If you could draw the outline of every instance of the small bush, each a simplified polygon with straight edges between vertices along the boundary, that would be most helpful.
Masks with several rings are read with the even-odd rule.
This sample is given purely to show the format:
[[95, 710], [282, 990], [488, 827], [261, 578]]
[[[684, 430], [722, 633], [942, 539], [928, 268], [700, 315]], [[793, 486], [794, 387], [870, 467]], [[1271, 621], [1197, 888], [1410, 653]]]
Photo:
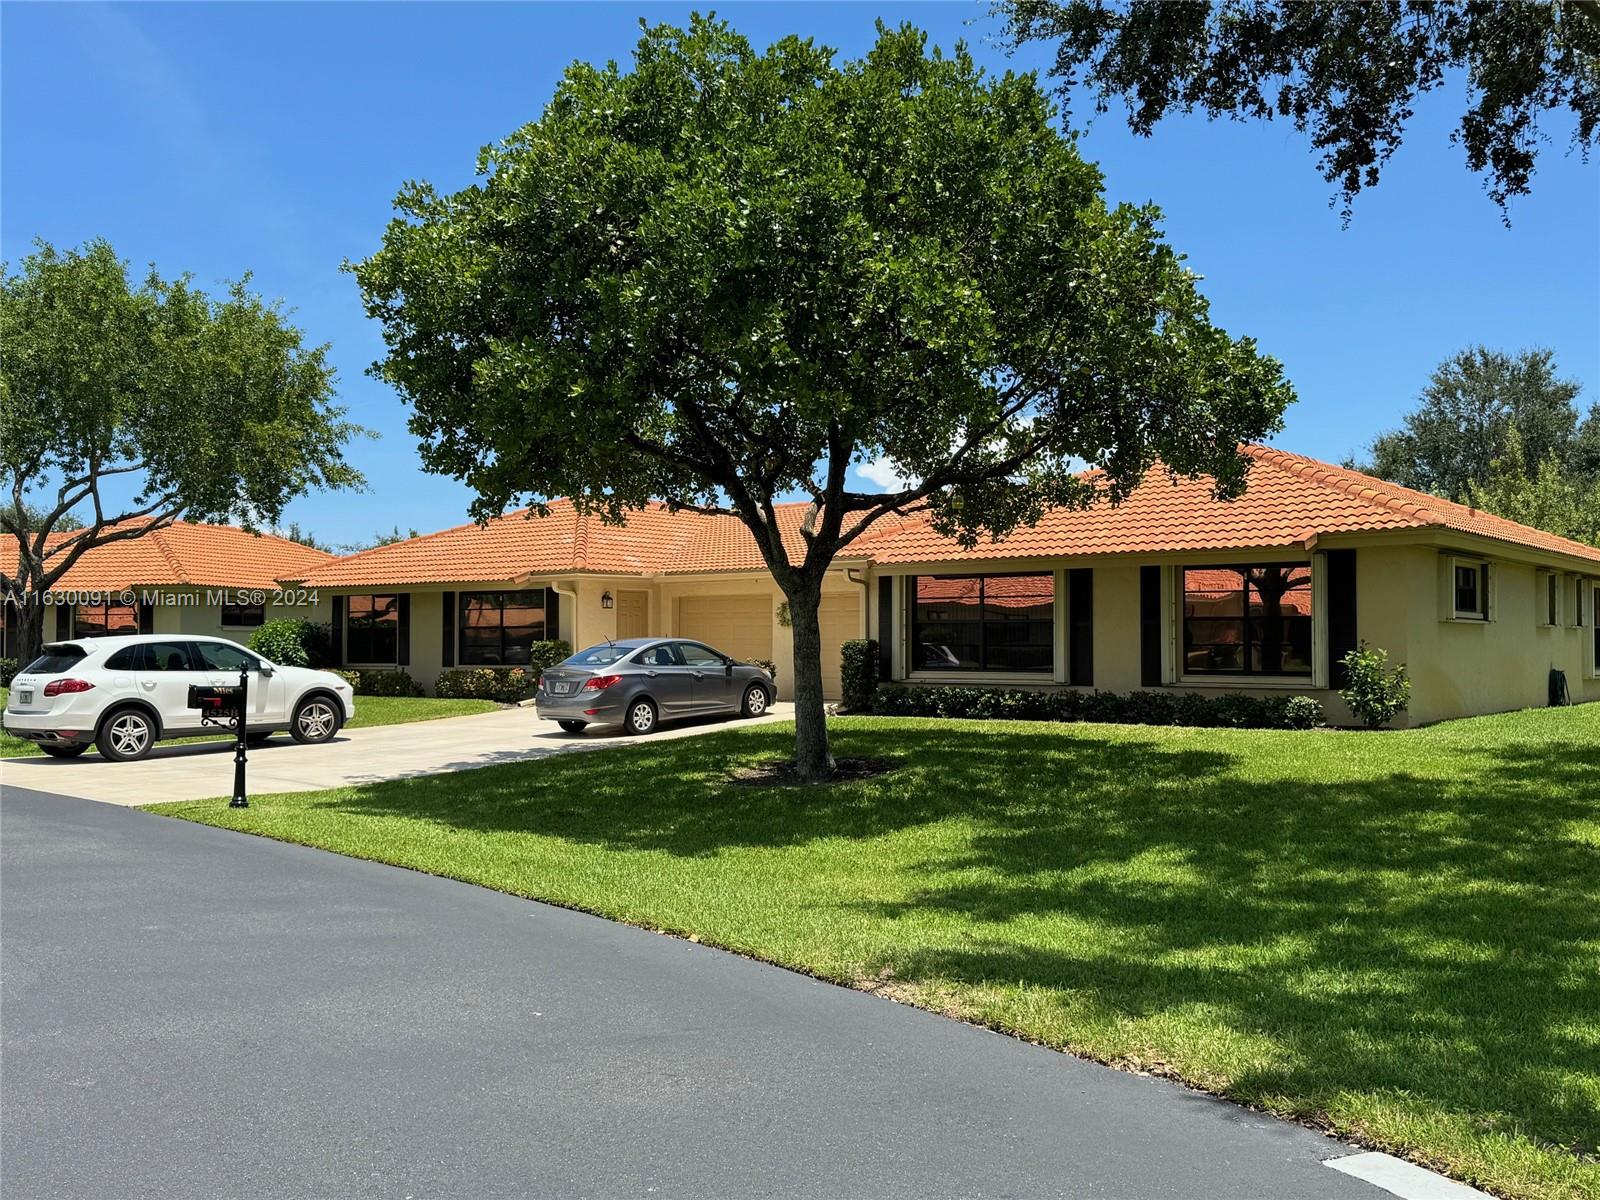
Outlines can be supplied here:
[[1255, 696], [1231, 693], [1212, 697], [1193, 693], [1142, 691], [1126, 693], [1068, 690], [1017, 690], [948, 686], [910, 687], [877, 685], [871, 697], [870, 710], [878, 715], [1138, 724], [1244, 728], [1311, 729], [1323, 723], [1323, 706], [1311, 696]]
[[751, 659], [746, 661], [751, 665], [758, 666], [767, 672], [774, 682], [776, 682], [777, 676], [777, 666], [774, 661], [765, 659]]
[[455, 699], [485, 699], [510, 704], [517, 703], [531, 695], [537, 683], [537, 675], [527, 667], [475, 667], [446, 669], [440, 673], [435, 686], [435, 695], [440, 698]]
[[1380, 728], [1408, 707], [1411, 684], [1404, 663], [1389, 670], [1387, 651], [1370, 647], [1363, 641], [1358, 648], [1347, 653], [1341, 661], [1347, 672], [1347, 686], [1338, 693], [1354, 714], [1370, 729]]
[[866, 711], [871, 707], [872, 697], [878, 685], [878, 642], [869, 638], [843, 641], [841, 648], [841, 695], [843, 707], [849, 711]]
[[9, 687], [14, 676], [18, 673], [19, 667], [18, 660], [11, 658], [0, 658], [0, 687]]
[[340, 675], [350, 681], [356, 694], [360, 696], [389, 697], [419, 697], [425, 694], [423, 689], [406, 671], [398, 669], [367, 669], [356, 671], [338, 671]]
[[288, 666], [323, 668], [331, 664], [331, 641], [328, 626], [305, 620], [291, 619], [278, 619], [266, 622], [256, 629], [249, 639], [248, 646], [272, 662]]
[[343, 679], [351, 686], [353, 691], [359, 692], [360, 672], [355, 670], [336, 668], [328, 668], [328, 672]]

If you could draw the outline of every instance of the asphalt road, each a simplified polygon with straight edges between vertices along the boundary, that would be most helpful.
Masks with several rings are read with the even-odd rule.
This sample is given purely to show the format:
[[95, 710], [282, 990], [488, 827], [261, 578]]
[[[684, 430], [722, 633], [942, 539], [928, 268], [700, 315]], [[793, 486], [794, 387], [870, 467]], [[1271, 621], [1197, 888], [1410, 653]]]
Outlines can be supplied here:
[[1161, 1081], [1123, 1074], [893, 1003], [696, 945], [457, 883], [97, 803], [8, 788], [0, 805], [0, 1189], [8, 1200], [42, 1197], [305, 1197], [690, 1196], [1379, 1198], [1390, 1194], [1321, 1165], [1350, 1147]]

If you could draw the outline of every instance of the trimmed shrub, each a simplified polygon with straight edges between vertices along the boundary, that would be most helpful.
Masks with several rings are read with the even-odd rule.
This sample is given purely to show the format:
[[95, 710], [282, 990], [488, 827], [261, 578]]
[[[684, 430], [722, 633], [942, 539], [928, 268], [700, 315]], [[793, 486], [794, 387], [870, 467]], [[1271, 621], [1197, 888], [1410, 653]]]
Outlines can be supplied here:
[[876, 685], [869, 709], [878, 715], [931, 717], [1280, 729], [1311, 729], [1323, 723], [1322, 704], [1309, 696], [1255, 696], [1231, 693], [1213, 697], [1192, 693], [1138, 691], [1129, 693], [1065, 690], [1015, 690], [949, 686], [910, 687]]
[[0, 658], [0, 687], [9, 687], [14, 676], [18, 673], [19, 667], [18, 660], [11, 658]]
[[531, 643], [529, 661], [525, 668], [534, 676], [529, 690], [536, 684], [538, 678], [546, 668], [556, 665], [573, 655], [572, 647], [565, 640], [550, 640]]
[[343, 679], [351, 686], [353, 691], [359, 692], [360, 672], [355, 670], [336, 668], [328, 668], [329, 673], [333, 674]]
[[475, 667], [446, 669], [440, 673], [435, 686], [435, 695], [440, 698], [457, 699], [486, 699], [508, 704], [517, 703], [532, 694], [537, 682], [537, 675], [525, 667]]
[[1380, 728], [1408, 707], [1411, 684], [1404, 663], [1389, 670], [1387, 651], [1369, 647], [1363, 640], [1358, 648], [1347, 653], [1341, 661], [1347, 672], [1347, 686], [1338, 693], [1357, 718], [1370, 729]]
[[776, 682], [777, 676], [777, 667], [775, 661], [764, 659], [749, 659], [747, 663], [760, 667], [767, 672], [774, 682]]
[[871, 707], [872, 697], [878, 686], [878, 643], [870, 638], [843, 641], [841, 648], [841, 690], [843, 707], [849, 711], [866, 711]]
[[398, 669], [366, 669], [357, 671], [338, 671], [340, 675], [350, 681], [357, 696], [391, 697], [419, 697], [425, 694], [423, 689], [406, 671]]
[[290, 666], [324, 668], [332, 661], [329, 626], [305, 620], [293, 619], [277, 619], [266, 622], [256, 629], [249, 639], [248, 646], [274, 663]]

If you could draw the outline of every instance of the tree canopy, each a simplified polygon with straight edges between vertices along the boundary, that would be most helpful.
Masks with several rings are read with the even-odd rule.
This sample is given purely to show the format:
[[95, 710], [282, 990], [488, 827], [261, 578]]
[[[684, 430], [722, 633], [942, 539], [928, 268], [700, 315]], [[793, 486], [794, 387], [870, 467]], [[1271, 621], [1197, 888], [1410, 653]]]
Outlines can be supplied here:
[[363, 476], [343, 458], [343, 446], [358, 430], [332, 402], [334, 378], [324, 347], [308, 347], [281, 309], [236, 283], [218, 300], [195, 288], [187, 276], [168, 281], [152, 271], [137, 285], [108, 243], [101, 240], [62, 253], [44, 242], [14, 270], [0, 266], [0, 460], [7, 500], [0, 512], [0, 528], [15, 539], [19, 562], [15, 576], [0, 570], [0, 586], [24, 608], [24, 653], [38, 646], [38, 600], [88, 549], [137, 537], [182, 518], [200, 521], [235, 520], [249, 527], [277, 520], [286, 501], [311, 489], [358, 486]]
[[1511, 197], [1529, 193], [1543, 134], [1540, 119], [1563, 110], [1571, 116], [1573, 144], [1587, 154], [1600, 131], [1600, 5], [1591, 0], [1417, 0], [1382, 4], [1364, 0], [1222, 0], [1216, 3], [1157, 0], [998, 0], [1011, 45], [1043, 40], [1056, 44], [1055, 72], [1066, 94], [1081, 83], [1095, 90], [1099, 112], [1117, 95], [1126, 100], [1130, 129], [1148, 137], [1165, 114], [1201, 110], [1212, 118], [1287, 119], [1320, 151], [1320, 170], [1338, 191], [1346, 218], [1359, 191], [1377, 184], [1382, 169], [1399, 146], [1420, 95], [1450, 85], [1464, 87], [1467, 104], [1452, 138], [1462, 146], [1469, 170], [1484, 175], [1487, 192], [1504, 213]]
[[[1094, 489], [1074, 471], [1084, 461], [1106, 469], [1099, 487], [1120, 498], [1158, 458], [1173, 472], [1213, 474], [1223, 495], [1246, 482], [1237, 444], [1273, 431], [1292, 396], [1276, 361], [1212, 325], [1194, 275], [1161, 237], [1155, 208], [1105, 205], [1099, 174], [1052, 125], [1052, 105], [1031, 74], [986, 75], [961, 47], [943, 55], [915, 28], [884, 29], [864, 60], [836, 64], [832, 50], [789, 36], [760, 54], [724, 23], [696, 17], [688, 28], [645, 27], [631, 69], [572, 65], [541, 117], [479, 154], [480, 184], [447, 195], [422, 182], [405, 187], [379, 252], [353, 268], [388, 348], [375, 370], [411, 402], [425, 466], [473, 486], [479, 518], [559, 494], [612, 520], [655, 497], [675, 508], [734, 515], [747, 526], [791, 605], [801, 773], [826, 773], [816, 613], [822, 578], [836, 555], [885, 513], [926, 506], [937, 526], [970, 541], [1037, 520], [1047, 505], [1086, 503]], [[782, 544], [774, 503], [796, 492], [813, 503], [798, 553]], [[852, 464], [887, 459], [906, 485], [878, 495], [851, 479]]]

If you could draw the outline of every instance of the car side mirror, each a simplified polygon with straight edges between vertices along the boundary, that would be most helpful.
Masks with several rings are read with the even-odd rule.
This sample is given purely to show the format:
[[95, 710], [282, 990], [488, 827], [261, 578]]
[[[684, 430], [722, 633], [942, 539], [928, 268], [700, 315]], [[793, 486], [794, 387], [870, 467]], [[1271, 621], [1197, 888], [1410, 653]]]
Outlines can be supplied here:
[[275, 669], [274, 665], [262, 659], [259, 666], [259, 674], [263, 677], [270, 677], [275, 674]]

